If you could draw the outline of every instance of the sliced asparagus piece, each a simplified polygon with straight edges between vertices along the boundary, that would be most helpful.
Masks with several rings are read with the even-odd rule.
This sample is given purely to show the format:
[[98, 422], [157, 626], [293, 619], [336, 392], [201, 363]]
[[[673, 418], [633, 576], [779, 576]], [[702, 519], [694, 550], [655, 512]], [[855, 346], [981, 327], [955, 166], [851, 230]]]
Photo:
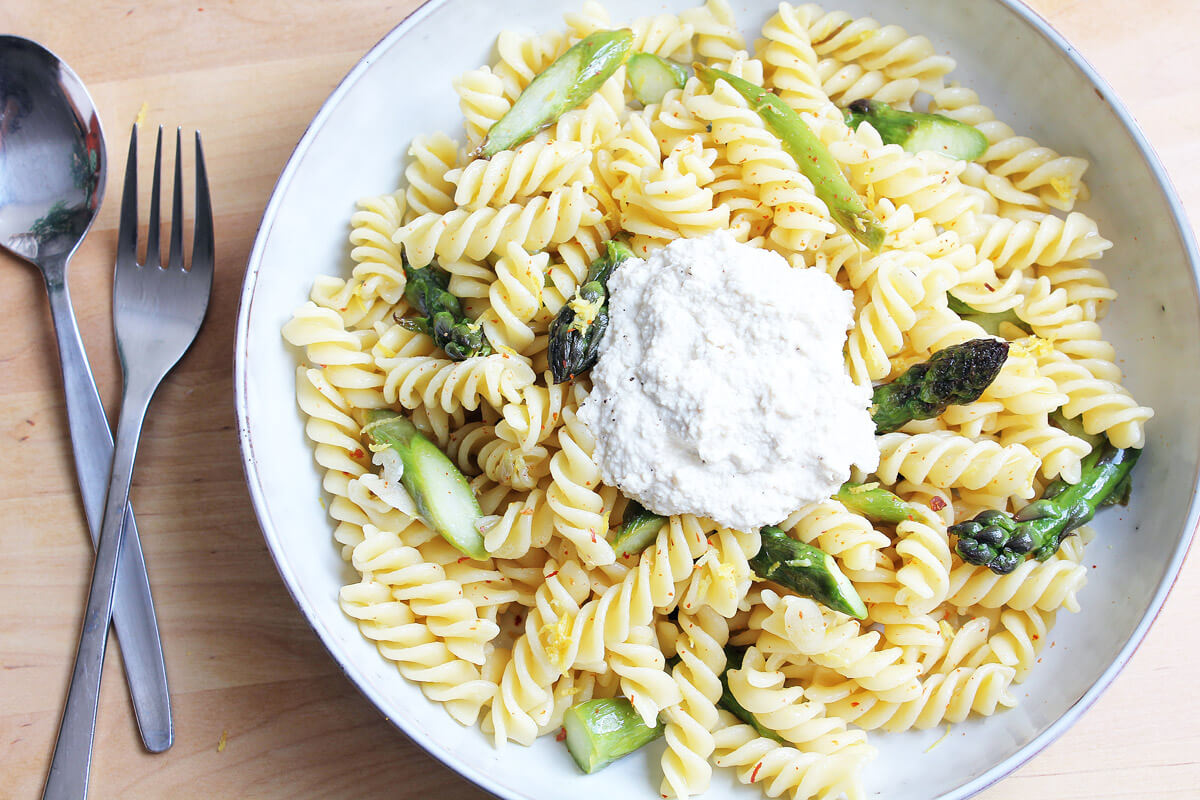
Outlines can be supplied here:
[[965, 320], [976, 323], [988, 333], [994, 336], [1002, 335], [1000, 329], [1003, 323], [1010, 323], [1028, 334], [1032, 332], [1030, 326], [1018, 317], [1015, 311], [1011, 309], [1003, 312], [980, 312], [952, 295], [948, 294], [947, 299], [949, 308]]
[[1093, 517], [1097, 508], [1103, 506], [1114, 495], [1127, 494], [1130, 474], [1142, 450], [1116, 448], [1106, 440], [1103, 445], [1094, 449], [1083, 461], [1080, 481], [1073, 485], [1059, 479], [1050, 484], [1040, 498], [1013, 515], [997, 510], [984, 511], [971, 520], [951, 526], [949, 532], [957, 537], [956, 552], [968, 563], [985, 566], [997, 574], [1008, 574], [1030, 555], [1043, 562], [1056, 553], [1065, 538]]
[[407, 280], [405, 291], [406, 300], [425, 316], [408, 318], [398, 317], [397, 322], [404, 327], [430, 335], [438, 346], [453, 360], [463, 360], [470, 357], [490, 354], [492, 350], [483, 333], [480, 325], [467, 319], [463, 313], [458, 299], [447, 290], [449, 277], [446, 273], [432, 264], [423, 268], [414, 268], [405, 261], [403, 267]]
[[632, 32], [628, 28], [610, 31], [599, 31], [586, 37], [570, 48], [531, 81], [508, 111], [490, 129], [483, 142], [471, 155], [489, 158], [499, 152], [515, 147], [558, 119], [562, 114], [579, 105], [599, 89], [626, 59], [633, 40]]
[[630, 507], [626, 512], [627, 519], [609, 540], [618, 559], [639, 553], [654, 542], [666, 521], [666, 517], [661, 516], [648, 511], [635, 502], [631, 502]]
[[851, 582], [841, 571], [832, 557], [818, 548], [793, 539], [777, 526], [765, 526], [760, 531], [762, 544], [760, 550], [748, 563], [759, 578], [773, 581], [799, 594], [814, 599], [830, 608], [861, 620], [866, 617], [867, 609]]
[[761, 725], [755, 716], [741, 705], [733, 695], [729, 687], [727, 674], [730, 669], [741, 669], [747, 647], [742, 646], [728, 645], [724, 648], [726, 656], [726, 667], [720, 676], [722, 688], [722, 695], [717, 703], [745, 723], [751, 725], [759, 735], [785, 744], [784, 739], [775, 732]]
[[560, 383], [584, 373], [595, 364], [599, 356], [599, 346], [608, 324], [608, 294], [606, 286], [609, 275], [622, 263], [635, 255], [625, 243], [610, 239], [607, 243], [606, 252], [591, 265], [584, 284], [579, 287], [571, 300], [565, 304], [551, 324], [549, 333], [548, 354], [550, 369], [555, 383]]
[[597, 771], [659, 737], [663, 732], [663, 726], [648, 727], [628, 699], [621, 697], [593, 699], [573, 706], [566, 711], [563, 718], [568, 750], [581, 770], [589, 774]]
[[629, 57], [627, 65], [627, 81], [636, 99], [644, 106], [661, 102], [664, 96], [672, 89], [683, 89], [688, 76], [687, 70], [682, 66], [650, 53], [638, 52]]
[[910, 421], [935, 418], [949, 406], [973, 403], [995, 379], [1007, 358], [1009, 344], [999, 339], [975, 339], [945, 348], [934, 353], [928, 361], [915, 365], [890, 383], [875, 387], [871, 411], [878, 435], [895, 431]]
[[411, 422], [395, 412], [383, 409], [366, 411], [362, 434], [369, 449], [376, 451], [389, 448], [399, 456], [402, 467], [401, 483], [411, 496], [420, 514], [434, 529], [463, 554], [474, 559], [486, 559], [488, 555], [476, 524], [483, 514], [467, 481], [451, 460], [431, 442], [422, 435]]
[[835, 222], [872, 251], [879, 251], [886, 232], [848, 182], [829, 151], [793, 108], [776, 95], [732, 74], [696, 63], [692, 65], [695, 73], [710, 89], [718, 79], [724, 80], [741, 95], [760, 116], [769, 130], [781, 140], [784, 148], [793, 158], [801, 171], [812, 183], [817, 196], [826, 204]]
[[989, 143], [985, 135], [974, 127], [941, 115], [893, 109], [884, 102], [867, 99], [860, 99], [851, 103], [845, 111], [846, 124], [855, 129], [864, 121], [869, 122], [885, 143], [898, 144], [909, 152], [932, 151], [960, 160], [972, 161], [981, 157], [987, 150]]
[[872, 521], [890, 524], [895, 524], [913, 518], [913, 509], [899, 497], [876, 483], [857, 484], [847, 483], [842, 485], [834, 495], [836, 499], [849, 509], [866, 517]]

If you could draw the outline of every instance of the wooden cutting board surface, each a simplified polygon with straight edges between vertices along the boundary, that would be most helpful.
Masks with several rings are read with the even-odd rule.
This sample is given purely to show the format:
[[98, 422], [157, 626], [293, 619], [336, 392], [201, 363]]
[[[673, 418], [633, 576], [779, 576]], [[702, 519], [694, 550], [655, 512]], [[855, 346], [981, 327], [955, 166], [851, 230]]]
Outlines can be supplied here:
[[[95, 798], [346, 798], [367, 796], [468, 798], [484, 794], [412, 744], [380, 716], [340, 673], [287, 594], [264, 545], [244, 484], [235, 426], [231, 371], [236, 312], [243, 272], [262, 211], [289, 153], [326, 96], [363, 53], [418, 5], [416, 1], [196, 0], [189, 2], [9, 2], [0, 6], [0, 30], [37, 39], [67, 60], [89, 86], [107, 128], [111, 179], [101, 217], [72, 263], [71, 286], [84, 339], [111, 417], [119, 395], [119, 373], [111, 335], [110, 286], [120, 180], [128, 129], [145, 102], [147, 123], [199, 128], [204, 134], [216, 214], [219, 260], [209, 317], [198, 341], [160, 391], [145, 430], [132, 492], [155, 592], [173, 694], [177, 739], [168, 754], [149, 756], [140, 748], [115, 648], [111, 648], [103, 690], [91, 786]], [[0, 254], [0, 530], [0, 799], [39, 795], [69, 675], [90, 563], [69, 448], [56, 356], [40, 279], [32, 269]], [[1189, 614], [1200, 605], [1200, 561], [1191, 558], [1145, 644], [1100, 701], [1059, 741], [980, 798], [1077, 800], [1200, 797], [1200, 702], [1195, 688], [1200, 644]], [[1110, 0], [1032, 0], [1031, 4], [1097, 67], [1137, 117], [1168, 168], [1193, 220], [1200, 219], [1200, 5], [1191, 0], [1133, 4]]]

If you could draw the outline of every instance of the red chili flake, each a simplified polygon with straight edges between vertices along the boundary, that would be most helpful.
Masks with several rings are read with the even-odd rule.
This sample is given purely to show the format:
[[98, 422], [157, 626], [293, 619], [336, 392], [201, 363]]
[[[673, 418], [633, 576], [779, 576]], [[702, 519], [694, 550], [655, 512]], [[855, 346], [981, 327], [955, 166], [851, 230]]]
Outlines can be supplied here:
[[591, 538], [592, 543], [597, 543], [597, 538], [596, 534], [593, 530], [590, 535], [590, 540]]
[[360, 458], [364, 457], [363, 449], [359, 448], [354, 451], [351, 454], [353, 458]]
[[756, 782], [757, 775], [762, 766], [762, 762], [761, 761], [756, 764], [754, 769], [751, 774], [750, 783], [752, 784]]
[[567, 734], [565, 728], [561, 728], [555, 738], [556, 741], [561, 742], [566, 739]]
[[852, 707], [857, 707], [860, 705], [859, 701], [852, 701], [851, 704]]
[[558, 574], [558, 570], [556, 570], [552, 572], [545, 576], [546, 579], [552, 578]]
[[993, 292], [995, 291], [994, 287], [990, 285], [991, 284], [985, 282], [984, 285], [987, 290]]
[[948, 504], [939, 496], [933, 496], [930, 501], [930, 507], [934, 512], [939, 511], [945, 508]]
[[1040, 638], [1037, 634], [1033, 634], [1031, 638], [1036, 641], [1037, 640]]
[[465, 561], [469, 560], [469, 557], [465, 556], [461, 557], [459, 557], [456, 562], [457, 563], [462, 563]]

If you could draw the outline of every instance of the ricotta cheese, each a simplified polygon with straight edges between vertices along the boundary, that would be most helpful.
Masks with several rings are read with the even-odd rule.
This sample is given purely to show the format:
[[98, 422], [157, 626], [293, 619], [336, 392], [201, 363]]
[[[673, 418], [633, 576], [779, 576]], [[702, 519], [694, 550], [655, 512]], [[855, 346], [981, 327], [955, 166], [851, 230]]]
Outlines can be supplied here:
[[677, 240], [646, 258], [628, 260], [608, 279], [610, 321], [592, 377], [593, 388], [578, 414], [596, 438], [595, 457], [604, 480], [657, 514], [693, 513], [741, 531], [779, 522], [801, 505], [829, 497], [849, 476], [852, 463], [869, 472], [877, 467], [879, 456], [869, 411], [871, 389], [853, 384], [844, 365], [843, 349], [853, 318], [852, 296], [825, 273], [814, 269], [794, 269], [778, 254], [739, 243], [724, 230], [703, 238]]

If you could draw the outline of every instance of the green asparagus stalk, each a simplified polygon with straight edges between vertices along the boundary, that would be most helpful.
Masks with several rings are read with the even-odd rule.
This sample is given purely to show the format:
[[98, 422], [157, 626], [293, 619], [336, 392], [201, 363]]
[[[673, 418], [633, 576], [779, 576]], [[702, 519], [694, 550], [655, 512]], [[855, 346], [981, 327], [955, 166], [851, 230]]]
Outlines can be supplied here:
[[405, 291], [406, 300], [424, 316], [397, 318], [397, 322], [404, 327], [430, 335], [434, 341], [451, 359], [460, 361], [474, 356], [489, 355], [492, 351], [479, 324], [466, 318], [456, 297], [447, 290], [449, 278], [447, 274], [432, 264], [423, 268], [414, 268], [405, 261], [403, 267], [407, 280]]
[[829, 151], [793, 108], [776, 95], [732, 74], [696, 63], [692, 65], [696, 75], [711, 89], [718, 78], [724, 80], [741, 95], [760, 116], [769, 130], [781, 140], [784, 148], [793, 158], [801, 171], [812, 183], [818, 197], [826, 204], [835, 222], [872, 251], [879, 251], [886, 232], [848, 182]]
[[618, 559], [639, 553], [655, 541], [667, 518], [648, 511], [636, 502], [632, 502], [626, 512], [626, 520], [610, 538], [610, 543]]
[[599, 347], [608, 323], [608, 294], [606, 284], [609, 276], [621, 263], [634, 256], [632, 250], [621, 241], [611, 240], [607, 242], [606, 253], [592, 264], [585, 281], [577, 290], [572, 299], [565, 304], [551, 324], [549, 333], [548, 354], [550, 368], [555, 384], [567, 381], [585, 372], [595, 364], [599, 355]]
[[876, 387], [873, 394], [871, 412], [878, 434], [894, 431], [910, 421], [935, 418], [949, 406], [973, 403], [995, 379], [1007, 358], [1009, 344], [999, 339], [975, 339], [938, 350], [928, 361], [915, 365], [890, 383]]
[[834, 498], [840, 502], [850, 510], [860, 514], [875, 522], [890, 524], [896, 524], [913, 518], [913, 509], [897, 495], [883, 488], [877, 483], [868, 483], [862, 484], [846, 483], [834, 494]]
[[866, 617], [866, 608], [850, 580], [842, 573], [832, 557], [818, 548], [793, 539], [777, 526], [765, 526], [760, 531], [761, 549], [748, 563], [759, 578], [773, 581], [801, 595], [809, 597], [831, 608], [861, 620]]
[[759, 735], [785, 744], [783, 739], [774, 731], [762, 725], [753, 714], [744, 708], [733, 695], [729, 687], [727, 674], [730, 669], [741, 669], [747, 647], [742, 646], [728, 645], [724, 648], [726, 656], [726, 667], [720, 676], [722, 691], [718, 704], [733, 714], [743, 722], [752, 726]]
[[1030, 326], [1018, 317], [1015, 310], [1010, 309], [1003, 312], [980, 312], [952, 295], [948, 294], [947, 299], [949, 308], [965, 320], [976, 323], [990, 335], [999, 336], [1002, 324], [1007, 323], [1011, 324], [1028, 334], [1032, 332]]
[[517, 146], [590, 97], [624, 63], [633, 41], [632, 31], [628, 29], [595, 32], [571, 47], [530, 82], [513, 105], [490, 129], [483, 142], [471, 155], [489, 158], [497, 153]]
[[932, 151], [960, 160], [972, 161], [981, 157], [987, 150], [989, 143], [985, 135], [974, 127], [942, 115], [898, 110], [881, 101], [862, 99], [852, 102], [844, 112], [847, 125], [856, 129], [864, 121], [869, 122], [885, 143], [899, 144], [908, 152]]
[[632, 90], [635, 98], [644, 106], [661, 102], [664, 96], [672, 89], [683, 89], [688, 76], [687, 70], [682, 66], [650, 53], [638, 52], [629, 57], [627, 65], [627, 82]]
[[588, 774], [596, 772], [616, 760], [630, 753], [662, 735], [663, 725], [648, 727], [628, 699], [621, 697], [593, 699], [573, 706], [563, 714], [567, 748], [581, 770]]
[[484, 559], [489, 557], [476, 524], [483, 514], [467, 481], [451, 460], [419, 432], [411, 422], [395, 412], [384, 409], [366, 411], [362, 435], [369, 449], [375, 452], [389, 448], [399, 456], [402, 471], [400, 482], [411, 496], [420, 514], [434, 529], [463, 554], [474, 559]]
[[987, 567], [996, 574], [1008, 574], [1030, 555], [1043, 562], [1056, 553], [1065, 538], [1092, 518], [1099, 507], [1109, 504], [1114, 495], [1127, 494], [1130, 474], [1142, 450], [1116, 448], [1106, 440], [1083, 460], [1081, 480], [1073, 485], [1059, 479], [1049, 485], [1041, 498], [1012, 515], [1000, 510], [983, 511], [971, 520], [951, 526], [949, 532], [958, 537], [955, 550], [966, 562]]

